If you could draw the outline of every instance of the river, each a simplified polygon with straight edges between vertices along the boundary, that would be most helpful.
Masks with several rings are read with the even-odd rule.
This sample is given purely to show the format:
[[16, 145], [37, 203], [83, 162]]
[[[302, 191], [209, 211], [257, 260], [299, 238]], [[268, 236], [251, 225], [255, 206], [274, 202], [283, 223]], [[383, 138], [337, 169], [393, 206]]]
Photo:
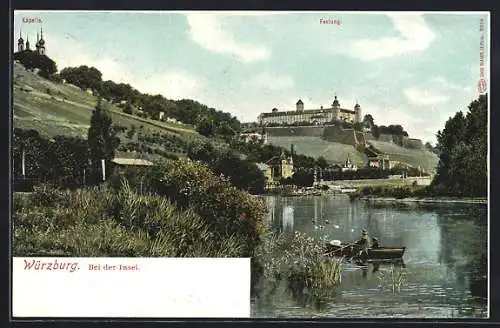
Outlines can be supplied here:
[[[351, 202], [346, 195], [324, 196], [284, 197], [272, 196], [265, 197], [269, 210], [267, 220], [272, 229], [291, 234], [299, 230], [317, 238], [326, 235], [330, 239], [353, 241], [360, 237], [362, 228], [366, 228], [371, 235], [379, 238], [381, 246], [405, 246], [404, 266], [387, 264], [378, 266], [370, 264], [366, 267], [346, 264], [338, 292], [321, 307], [300, 303], [284, 291], [264, 296], [257, 295], [252, 301], [252, 317], [274, 318], [487, 318], [487, 224], [487, 206], [461, 204], [405, 205], [377, 204], [360, 200]], [[312, 223], [314, 217], [318, 222]]]

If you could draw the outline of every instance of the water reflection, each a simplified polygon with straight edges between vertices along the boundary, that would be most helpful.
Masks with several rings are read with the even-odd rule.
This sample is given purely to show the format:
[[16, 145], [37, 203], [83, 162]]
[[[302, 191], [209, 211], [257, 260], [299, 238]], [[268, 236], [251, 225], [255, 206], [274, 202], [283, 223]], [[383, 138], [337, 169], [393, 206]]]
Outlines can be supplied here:
[[[345, 266], [340, 294], [325, 307], [315, 312], [314, 316], [363, 317], [462, 317], [467, 316], [486, 317], [487, 273], [487, 212], [485, 206], [467, 205], [443, 206], [409, 206], [399, 207], [375, 205], [360, 201], [351, 203], [347, 197], [308, 196], [292, 198], [270, 197], [265, 198], [269, 208], [268, 222], [273, 229], [289, 234], [296, 230], [304, 232], [316, 237], [326, 236], [330, 239], [353, 241], [360, 237], [361, 228], [367, 228], [370, 234], [379, 238], [381, 246], [406, 247], [404, 263], [360, 266], [354, 264]], [[311, 315], [310, 311], [289, 300], [285, 302], [286, 295], [281, 295], [273, 306], [253, 306], [254, 316], [278, 316], [297, 317]]]
[[294, 208], [291, 206], [284, 205], [283, 208], [282, 220], [283, 222], [283, 228], [282, 230], [289, 233], [294, 231], [293, 226], [294, 228]]

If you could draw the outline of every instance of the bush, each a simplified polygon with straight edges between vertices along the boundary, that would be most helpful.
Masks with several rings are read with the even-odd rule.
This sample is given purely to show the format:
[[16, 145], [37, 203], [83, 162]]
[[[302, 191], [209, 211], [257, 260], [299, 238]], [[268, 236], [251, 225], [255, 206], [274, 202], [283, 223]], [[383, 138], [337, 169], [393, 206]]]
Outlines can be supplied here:
[[203, 218], [208, 225], [220, 234], [229, 236], [234, 235], [245, 241], [244, 256], [250, 256], [266, 230], [263, 218], [267, 211], [263, 201], [243, 191], [237, 189], [224, 177], [214, 175], [206, 165], [198, 162], [194, 162], [188, 159], [180, 159], [176, 161], [165, 162], [149, 172], [148, 177], [154, 192], [167, 197], [183, 209], [190, 207]]
[[127, 102], [124, 106], [123, 108], [123, 112], [127, 114], [133, 114], [133, 109], [131, 105]]
[[[14, 213], [13, 218], [14, 232], [13, 253], [17, 256], [39, 256], [48, 254], [91, 257], [96, 256], [130, 256], [153, 257], [157, 256], [178, 257], [240, 257], [245, 245], [243, 241], [234, 236], [222, 236], [211, 230], [204, 220], [191, 209], [180, 211], [164, 197], [149, 195], [138, 195], [125, 182], [118, 192], [102, 187], [72, 191], [37, 190], [33, 196], [23, 196], [14, 198]], [[39, 201], [44, 199], [43, 206]]]
[[337, 288], [341, 282], [341, 275], [343, 268], [341, 261], [323, 257], [325, 250], [323, 246], [327, 239], [321, 239], [317, 240], [302, 233], [296, 232], [293, 236], [271, 234], [264, 238], [263, 242], [259, 247], [257, 253], [257, 259], [264, 265], [263, 277], [265, 281], [277, 284], [284, 281], [289, 291], [296, 297], [308, 294], [320, 299], [331, 296], [336, 292]]
[[[142, 193], [153, 193], [166, 197], [181, 209], [191, 209], [199, 215], [211, 230], [222, 236], [233, 236], [244, 242], [243, 256], [250, 256], [266, 230], [263, 218], [267, 210], [263, 201], [243, 191], [237, 189], [224, 177], [214, 175], [206, 165], [186, 159], [181, 159], [173, 161], [166, 161], [148, 169], [139, 174], [134, 170], [127, 170], [121, 173], [135, 191]], [[109, 186], [116, 190], [120, 189], [120, 175], [116, 175], [108, 181]]]

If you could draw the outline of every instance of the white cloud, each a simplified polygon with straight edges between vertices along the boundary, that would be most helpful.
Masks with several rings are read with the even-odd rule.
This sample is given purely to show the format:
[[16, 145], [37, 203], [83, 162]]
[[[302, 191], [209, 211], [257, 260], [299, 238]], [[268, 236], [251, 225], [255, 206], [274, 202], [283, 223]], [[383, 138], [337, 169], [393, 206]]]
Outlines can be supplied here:
[[292, 77], [285, 75], [279, 75], [267, 72], [258, 74], [252, 77], [247, 81], [243, 82], [243, 86], [248, 86], [273, 90], [279, 90], [288, 89], [294, 87], [295, 83]]
[[199, 93], [201, 92], [202, 84], [199, 78], [196, 77], [185, 72], [174, 71], [170, 72], [137, 81], [134, 86], [138, 90], [145, 93], [154, 94], [161, 94], [167, 98], [176, 100], [185, 98], [189, 98], [199, 100]]
[[459, 85], [455, 83], [450, 81], [444, 77], [443, 76], [439, 76], [431, 79], [431, 83], [434, 83], [445, 89], [450, 90], [460, 90], [464, 91], [468, 89], [468, 87], [464, 87]]
[[411, 87], [413, 88], [408, 88], [403, 91], [404, 94], [407, 98], [410, 103], [416, 105], [432, 105], [445, 103], [449, 101], [449, 97], [426, 89], [415, 87]]
[[65, 35], [65, 37], [58, 35], [51, 35], [50, 40], [51, 41], [47, 49], [47, 54], [57, 63], [59, 71], [66, 67], [72, 67], [84, 65], [96, 67], [103, 75], [103, 80], [111, 80], [120, 83], [131, 83], [133, 79], [132, 73], [125, 68], [118, 60], [111, 57], [103, 57], [98, 54], [92, 54], [85, 49], [81, 44], [76, 41], [69, 35]]
[[237, 40], [230, 31], [223, 28], [223, 15], [217, 14], [199, 13], [186, 15], [188, 23], [190, 28], [189, 32], [193, 41], [206, 49], [216, 53], [233, 55], [243, 62], [252, 62], [266, 60], [271, 57], [271, 51], [264, 46], [247, 43]]
[[358, 58], [364, 61], [370, 61], [382, 58], [390, 57], [405, 53], [425, 50], [435, 38], [435, 35], [427, 25], [423, 16], [419, 14], [409, 13], [402, 14], [397, 13], [388, 15], [392, 20], [395, 29], [400, 33], [400, 37], [384, 37], [377, 39], [365, 39], [352, 41], [346, 49], [347, 54], [353, 57]]
[[59, 71], [65, 67], [72, 67], [84, 65], [96, 67], [103, 75], [103, 80], [111, 80], [118, 83], [127, 83], [141, 92], [152, 94], [161, 94], [169, 99], [174, 99], [191, 98], [199, 100], [199, 94], [203, 85], [202, 79], [183, 71], [174, 71], [162, 72], [157, 75], [149, 76], [145, 77], [134, 74], [123, 64], [116, 59], [111, 57], [105, 57], [91, 53], [69, 35], [65, 37], [55, 35], [51, 37], [50, 49], [48, 47], [48, 55], [56, 61]]

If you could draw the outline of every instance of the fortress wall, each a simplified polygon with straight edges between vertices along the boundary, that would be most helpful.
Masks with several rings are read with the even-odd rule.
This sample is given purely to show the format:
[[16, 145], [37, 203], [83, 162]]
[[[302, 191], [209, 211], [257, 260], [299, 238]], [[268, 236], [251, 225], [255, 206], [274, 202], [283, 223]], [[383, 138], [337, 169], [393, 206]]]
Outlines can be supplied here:
[[355, 131], [356, 137], [358, 144], [362, 145], [363, 147], [366, 144], [365, 133], [357, 131]]
[[394, 143], [393, 136], [389, 134], [380, 134], [378, 141], [385, 142]]
[[354, 129], [343, 129], [337, 126], [329, 126], [324, 128], [324, 138], [329, 141], [334, 142], [356, 146], [357, 144], [355, 133]]
[[365, 133], [364, 136], [365, 141], [370, 141], [375, 140], [375, 139], [371, 133]]
[[409, 138], [405, 138], [403, 141], [403, 147], [411, 149], [423, 149], [423, 142], [419, 139]]
[[270, 136], [309, 136], [322, 137], [324, 129], [324, 126], [299, 126], [297, 127], [266, 127], [265, 130], [269, 137]]
[[403, 146], [404, 139], [406, 138], [408, 138], [402, 135], [392, 135], [393, 141], [396, 144], [400, 146]]

